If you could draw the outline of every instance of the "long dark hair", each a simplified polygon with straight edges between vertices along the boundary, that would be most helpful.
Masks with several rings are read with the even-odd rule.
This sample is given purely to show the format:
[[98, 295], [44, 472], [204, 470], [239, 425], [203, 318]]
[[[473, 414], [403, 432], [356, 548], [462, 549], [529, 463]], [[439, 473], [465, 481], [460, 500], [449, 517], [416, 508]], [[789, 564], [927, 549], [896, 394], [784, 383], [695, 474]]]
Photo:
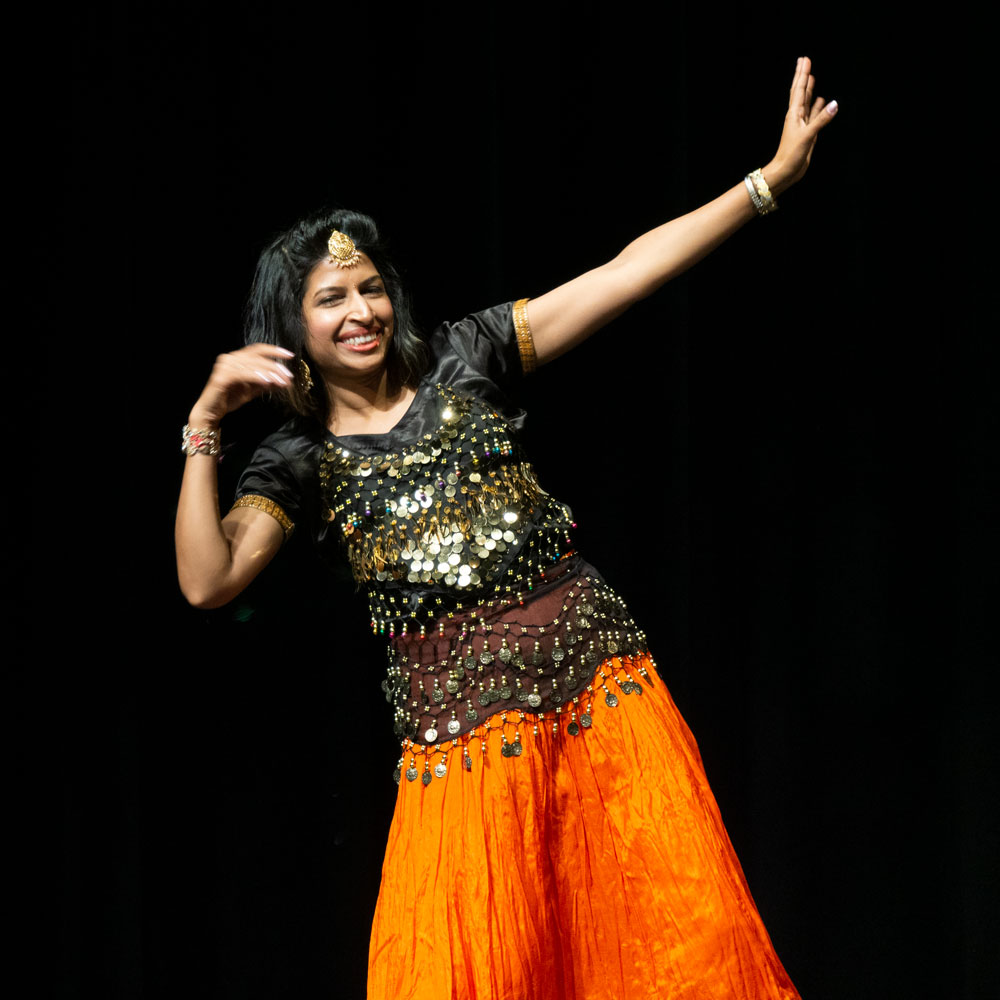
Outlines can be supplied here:
[[[430, 363], [429, 350], [415, 329], [408, 300], [403, 290], [398, 272], [387, 255], [387, 248], [370, 216], [346, 210], [322, 210], [301, 220], [275, 239], [260, 255], [246, 310], [245, 343], [270, 343], [293, 351], [297, 357], [290, 367], [296, 372], [305, 353], [305, 329], [302, 310], [302, 299], [307, 278], [317, 264], [329, 256], [327, 244], [332, 230], [336, 229], [351, 237], [358, 249], [368, 257], [381, 277], [394, 312], [394, 329], [387, 356], [388, 377], [392, 387], [416, 386]], [[325, 425], [331, 403], [322, 379], [315, 377], [313, 390], [307, 391], [301, 378], [297, 377], [287, 399], [291, 408], [302, 415], [314, 417]]]

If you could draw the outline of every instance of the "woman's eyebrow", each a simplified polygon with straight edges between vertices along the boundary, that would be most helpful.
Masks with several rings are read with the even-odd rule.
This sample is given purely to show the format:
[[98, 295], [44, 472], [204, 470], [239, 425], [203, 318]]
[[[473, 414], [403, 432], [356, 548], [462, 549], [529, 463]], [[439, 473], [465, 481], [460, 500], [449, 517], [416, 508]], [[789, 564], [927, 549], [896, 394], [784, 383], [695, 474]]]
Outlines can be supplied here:
[[327, 285], [321, 287], [314, 292], [314, 299], [324, 294], [331, 292], [344, 292], [344, 285]]
[[[344, 285], [326, 285], [317, 289], [314, 293], [314, 298], [330, 292], [342, 292], [346, 289]], [[369, 286], [373, 283], [382, 283], [382, 276], [376, 274], [359, 282], [359, 287], [365, 287]]]

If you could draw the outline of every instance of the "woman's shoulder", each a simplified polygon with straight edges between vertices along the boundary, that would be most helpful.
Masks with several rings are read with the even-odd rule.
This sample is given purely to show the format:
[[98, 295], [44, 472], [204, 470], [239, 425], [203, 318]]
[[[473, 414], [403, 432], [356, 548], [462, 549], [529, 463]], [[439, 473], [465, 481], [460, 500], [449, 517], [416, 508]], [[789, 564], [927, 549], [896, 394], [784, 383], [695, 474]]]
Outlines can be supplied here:
[[262, 440], [255, 450], [241, 477], [238, 492], [250, 491], [269, 481], [279, 482], [286, 489], [301, 488], [312, 483], [316, 476], [317, 464], [325, 439], [325, 431], [316, 421], [295, 415]]

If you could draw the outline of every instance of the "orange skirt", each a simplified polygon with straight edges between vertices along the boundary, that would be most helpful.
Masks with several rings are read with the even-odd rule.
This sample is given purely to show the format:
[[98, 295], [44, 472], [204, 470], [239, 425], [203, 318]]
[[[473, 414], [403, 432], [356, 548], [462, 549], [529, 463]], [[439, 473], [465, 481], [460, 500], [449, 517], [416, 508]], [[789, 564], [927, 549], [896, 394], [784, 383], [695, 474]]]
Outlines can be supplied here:
[[[601, 666], [619, 703], [610, 708], [600, 687], [594, 688], [591, 728], [578, 726], [586, 704], [564, 706], [558, 718], [547, 712], [534, 735], [535, 716], [511, 713], [436, 753], [404, 755], [403, 768], [417, 767], [419, 779], [401, 782], [384, 864], [370, 947], [368, 1000], [577, 1000], [793, 998], [799, 997], [776, 955], [755, 906], [710, 789], [694, 739], [648, 660], [613, 661]], [[625, 696], [609, 677], [638, 679], [639, 664], [655, 675], [637, 692]], [[524, 747], [519, 757], [500, 754], [503, 741], [513, 744], [518, 736]], [[442, 762], [447, 773], [432, 776]]]

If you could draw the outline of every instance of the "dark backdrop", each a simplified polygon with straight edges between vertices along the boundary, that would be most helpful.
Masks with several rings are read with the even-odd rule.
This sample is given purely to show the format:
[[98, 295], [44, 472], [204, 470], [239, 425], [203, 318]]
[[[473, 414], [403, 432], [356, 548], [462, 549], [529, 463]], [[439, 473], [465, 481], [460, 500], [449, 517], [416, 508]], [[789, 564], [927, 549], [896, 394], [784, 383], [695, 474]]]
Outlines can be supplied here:
[[[58, 707], [45, 740], [60, 790], [59, 997], [362, 997], [367, 936], [393, 794], [394, 744], [380, 693], [381, 649], [366, 635], [364, 603], [345, 579], [329, 579], [294, 542], [235, 606], [209, 614], [188, 609], [176, 589], [170, 534], [180, 473], [179, 431], [217, 353], [238, 346], [242, 305], [260, 246], [304, 212], [329, 201], [373, 213], [389, 233], [424, 326], [549, 287], [607, 259], [637, 234], [718, 194], [773, 154], [796, 55], [811, 54], [823, 92], [842, 104], [805, 182], [701, 265], [527, 385], [531, 447], [545, 487], [575, 508], [579, 546], [626, 598], [650, 634], [660, 670], [697, 736], [725, 819], [778, 952], [806, 998], [983, 997], [995, 979], [993, 736], [985, 632], [990, 530], [993, 336], [985, 314], [972, 309], [950, 195], [955, 175], [934, 159], [945, 100], [944, 61], [927, 58], [929, 40], [857, 9], [807, 14], [679, 2], [651, 14], [629, 4], [486, 5], [462, 10], [245, 6], [232, 11], [152, 3], [74, 15], [69, 70], [60, 80], [67, 209], [59, 240], [70, 244], [76, 303], [47, 354], [64, 381], [52, 505], [39, 508], [59, 539], [36, 563], [43, 604], [32, 621], [52, 658], [45, 679]], [[261, 403], [227, 420], [222, 495], [279, 413]], [[84, 356], [67, 365], [68, 342], [81, 339]]]

